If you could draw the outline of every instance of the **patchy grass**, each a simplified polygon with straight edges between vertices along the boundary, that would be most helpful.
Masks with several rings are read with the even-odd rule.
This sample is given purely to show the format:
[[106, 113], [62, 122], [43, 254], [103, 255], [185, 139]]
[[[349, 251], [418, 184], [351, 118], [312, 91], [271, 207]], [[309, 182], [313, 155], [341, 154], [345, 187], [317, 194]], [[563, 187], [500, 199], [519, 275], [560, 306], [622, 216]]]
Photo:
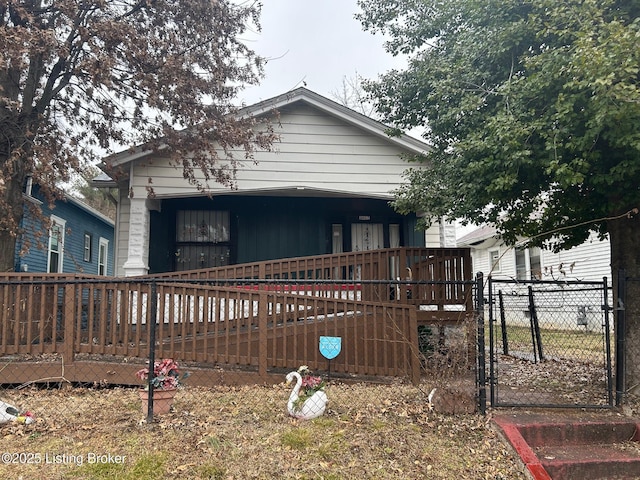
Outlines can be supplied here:
[[283, 385], [208, 389], [192, 387], [179, 392], [172, 412], [149, 424], [144, 421], [136, 391], [132, 389], [86, 389], [5, 391], [1, 398], [35, 412], [37, 419], [33, 425], [6, 424], [0, 427], [3, 449], [16, 463], [0, 462], [0, 478], [83, 479], [262, 479], [396, 479], [419, 478], [442, 479], [526, 479], [526, 475], [511, 451], [490, 428], [488, 419], [477, 415], [444, 416], [429, 410], [424, 393], [412, 386], [397, 385], [331, 385], [326, 388], [331, 403], [324, 417], [308, 422], [292, 419], [285, 414], [288, 389]]
[[[603, 332], [590, 332], [578, 329], [568, 330], [540, 328], [541, 340], [544, 355], [549, 358], [567, 359], [590, 362], [601, 359], [604, 353]], [[523, 352], [533, 355], [533, 341], [530, 327], [509, 325], [506, 330], [509, 349], [514, 352]], [[502, 348], [502, 329], [498, 324], [495, 329], [494, 339], [501, 352]], [[487, 345], [489, 345], [488, 328], [485, 332]], [[615, 346], [612, 341], [612, 354]]]

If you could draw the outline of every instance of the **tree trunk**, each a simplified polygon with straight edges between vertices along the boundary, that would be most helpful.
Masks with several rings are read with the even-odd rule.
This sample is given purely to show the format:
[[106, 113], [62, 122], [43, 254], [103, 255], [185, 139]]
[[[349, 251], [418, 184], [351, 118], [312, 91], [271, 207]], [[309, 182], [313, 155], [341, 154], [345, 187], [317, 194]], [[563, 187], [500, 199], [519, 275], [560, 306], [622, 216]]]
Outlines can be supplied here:
[[21, 234], [22, 219], [24, 214], [24, 202], [23, 193], [26, 174], [21, 160], [17, 160], [12, 162], [6, 158], [1, 158], [0, 163], [3, 166], [2, 171], [4, 180], [0, 188], [0, 209], [3, 213], [0, 217], [0, 272], [10, 272], [15, 270], [16, 260], [16, 245], [17, 239]]
[[[624, 391], [636, 394], [640, 393], [640, 215], [636, 214], [629, 218], [624, 218], [608, 222], [608, 226], [611, 248], [611, 262], [614, 291], [614, 309], [623, 306], [626, 318], [624, 333], [616, 331], [616, 335], [623, 333], [625, 337], [625, 356]], [[616, 289], [619, 269], [624, 269], [626, 280], [626, 292], [624, 305], [618, 305]]]
[[16, 241], [16, 237], [10, 234], [3, 228], [0, 232], [0, 271], [5, 272], [11, 272], [15, 270], [16, 256], [15, 258]]

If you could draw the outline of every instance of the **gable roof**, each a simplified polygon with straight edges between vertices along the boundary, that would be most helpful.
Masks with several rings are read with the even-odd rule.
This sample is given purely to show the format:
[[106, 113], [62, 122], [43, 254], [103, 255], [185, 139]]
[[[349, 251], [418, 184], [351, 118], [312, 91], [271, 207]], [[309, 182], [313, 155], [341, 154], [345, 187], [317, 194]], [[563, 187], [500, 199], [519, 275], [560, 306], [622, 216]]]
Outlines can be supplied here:
[[470, 247], [478, 247], [487, 240], [491, 240], [490, 244], [494, 244], [498, 241], [496, 228], [488, 225], [484, 225], [457, 239], [457, 246]]
[[99, 211], [78, 199], [68, 195], [65, 195], [64, 201], [68, 202], [76, 206], [82, 210], [93, 216], [97, 219], [103, 222], [109, 226], [113, 228], [114, 226], [114, 221]]
[[[238, 117], [259, 117], [299, 102], [303, 102], [316, 108], [327, 114], [340, 119], [371, 134], [384, 139], [388, 142], [415, 154], [422, 154], [430, 151], [430, 146], [423, 142], [407, 135], [391, 136], [387, 135], [388, 127], [381, 123], [303, 87], [301, 87], [241, 109], [237, 112]], [[103, 163], [108, 162], [111, 167], [124, 165], [154, 152], [145, 145], [140, 145], [106, 157]], [[101, 178], [99, 183], [106, 184], [107, 178]]]
[[382, 123], [303, 87], [301, 87], [280, 95], [241, 109], [239, 113], [242, 116], [259, 116], [299, 102], [303, 102], [315, 107], [325, 113], [340, 119], [412, 152], [420, 155], [430, 150], [430, 146], [419, 140], [404, 134], [397, 136], [391, 136], [387, 135], [388, 127]]
[[[115, 226], [114, 221], [106, 215], [77, 198], [72, 196], [67, 193], [64, 193], [62, 198], [57, 199], [56, 203], [57, 205], [57, 201], [68, 203], [80, 209], [111, 227], [112, 228]], [[28, 192], [23, 192], [23, 199], [35, 202], [39, 205], [43, 204], [43, 198], [40, 192], [40, 186], [35, 182]]]

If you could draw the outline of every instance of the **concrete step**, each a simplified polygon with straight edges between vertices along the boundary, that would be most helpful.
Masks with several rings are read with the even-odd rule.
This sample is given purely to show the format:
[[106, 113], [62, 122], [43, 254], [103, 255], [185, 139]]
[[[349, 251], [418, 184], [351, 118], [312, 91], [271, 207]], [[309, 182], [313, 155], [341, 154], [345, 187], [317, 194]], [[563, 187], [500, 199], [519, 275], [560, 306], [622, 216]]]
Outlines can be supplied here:
[[610, 420], [579, 420], [575, 422], [564, 421], [538, 421], [523, 424], [518, 427], [521, 434], [530, 446], [535, 447], [542, 445], [591, 444], [601, 444], [632, 441], [640, 441], [640, 425], [635, 420], [617, 419]]
[[640, 420], [630, 419], [609, 416], [582, 418], [574, 416], [523, 415], [497, 415], [494, 420], [523, 461], [535, 480], [605, 480], [640, 479]]
[[604, 444], [585, 444], [544, 446], [533, 448], [543, 467], [553, 480], [612, 479], [640, 479], [640, 445], [632, 445], [628, 443]]

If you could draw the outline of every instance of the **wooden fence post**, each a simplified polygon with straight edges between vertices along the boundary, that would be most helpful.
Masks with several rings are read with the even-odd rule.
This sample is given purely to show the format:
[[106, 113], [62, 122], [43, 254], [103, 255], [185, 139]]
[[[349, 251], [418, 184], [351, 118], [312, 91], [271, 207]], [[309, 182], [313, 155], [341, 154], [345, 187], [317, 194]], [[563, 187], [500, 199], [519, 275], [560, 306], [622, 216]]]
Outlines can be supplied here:
[[75, 356], [74, 347], [75, 332], [76, 292], [77, 285], [74, 283], [66, 283], [64, 286], [64, 306], [63, 310], [64, 314], [64, 331], [62, 355], [65, 371], [63, 371], [62, 376], [65, 376], [66, 371], [73, 365]]
[[[411, 268], [408, 264], [407, 249], [405, 248], [400, 248], [399, 265], [397, 274], [397, 278], [390, 277], [393, 280], [405, 280], [407, 276], [407, 268]], [[407, 304], [407, 284], [403, 282], [396, 285], [397, 297], [395, 301], [403, 304]], [[417, 330], [416, 332], [416, 340], [417, 338]]]
[[418, 342], [417, 317], [417, 309], [409, 307], [408, 310], [409, 315], [408, 328], [409, 329], [407, 337], [409, 339], [410, 371], [410, 377], [412, 384], [417, 386], [420, 382], [421, 372], [421, 359]]

